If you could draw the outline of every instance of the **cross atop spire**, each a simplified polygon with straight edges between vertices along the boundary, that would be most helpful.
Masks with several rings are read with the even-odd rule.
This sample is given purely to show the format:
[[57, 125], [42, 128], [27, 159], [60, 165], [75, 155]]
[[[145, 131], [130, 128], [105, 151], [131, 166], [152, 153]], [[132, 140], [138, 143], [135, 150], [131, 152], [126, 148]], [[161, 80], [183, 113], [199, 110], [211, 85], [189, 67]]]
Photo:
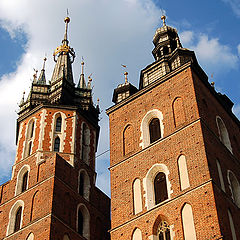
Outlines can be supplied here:
[[166, 26], [166, 17], [167, 16], [163, 15], [162, 14], [161, 19], [163, 22], [163, 26]]

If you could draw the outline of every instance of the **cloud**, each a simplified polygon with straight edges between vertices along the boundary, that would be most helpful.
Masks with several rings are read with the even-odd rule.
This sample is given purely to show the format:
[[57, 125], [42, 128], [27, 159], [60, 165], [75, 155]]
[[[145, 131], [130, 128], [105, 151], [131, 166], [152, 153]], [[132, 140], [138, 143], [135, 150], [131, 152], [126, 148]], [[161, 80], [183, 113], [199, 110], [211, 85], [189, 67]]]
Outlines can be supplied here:
[[233, 113], [238, 117], [239, 120], [240, 118], [240, 103], [235, 105], [234, 105], [233, 109]]
[[180, 34], [184, 46], [194, 51], [198, 59], [200, 64], [206, 72], [211, 73], [210, 74], [214, 72], [215, 75], [219, 75], [224, 72], [228, 72], [232, 69], [236, 69], [238, 65], [239, 61], [238, 56], [233, 53], [231, 48], [227, 45], [222, 44], [218, 38], [211, 38], [206, 34], [201, 34], [191, 31], [185, 31]]
[[[34, 68], [41, 69], [43, 56], [47, 54], [46, 73], [48, 80], [50, 80], [54, 65], [52, 58], [52, 52], [62, 41], [64, 30], [64, 18], [68, 7], [71, 20], [69, 27], [69, 36], [70, 44], [75, 50], [77, 57], [73, 66], [75, 83], [79, 78], [81, 56], [84, 56], [87, 75], [93, 72], [94, 100], [100, 97], [100, 106], [103, 111], [101, 115], [101, 134], [99, 144], [99, 153], [109, 148], [108, 125], [108, 119], [105, 113], [105, 109], [113, 104], [111, 102], [113, 90], [124, 78], [121, 64], [128, 64], [129, 80], [137, 86], [140, 69], [152, 61], [151, 51], [153, 47], [151, 41], [161, 12], [151, 0], [83, 0], [79, 1], [71, 0], [67, 2], [56, 0], [49, 1], [45, 0], [40, 1], [24, 0], [0, 0], [0, 25], [10, 34], [12, 38], [17, 40], [19, 33], [24, 34], [27, 39], [23, 54], [20, 59], [16, 72], [0, 77], [0, 129], [1, 133], [0, 144], [0, 183], [10, 171], [10, 167], [14, 160], [15, 142], [15, 123], [17, 116], [16, 112], [18, 108], [17, 104], [21, 99], [23, 90], [28, 92], [30, 86]], [[109, 193], [109, 185], [104, 184], [109, 177], [108, 169], [110, 161], [101, 160], [104, 164], [97, 164], [99, 174], [97, 182], [99, 186]]]
[[240, 1], [238, 0], [224, 0], [222, 1], [230, 5], [233, 11], [236, 15], [236, 16], [240, 17]]
[[240, 43], [237, 47], [238, 53], [239, 57], [240, 55]]

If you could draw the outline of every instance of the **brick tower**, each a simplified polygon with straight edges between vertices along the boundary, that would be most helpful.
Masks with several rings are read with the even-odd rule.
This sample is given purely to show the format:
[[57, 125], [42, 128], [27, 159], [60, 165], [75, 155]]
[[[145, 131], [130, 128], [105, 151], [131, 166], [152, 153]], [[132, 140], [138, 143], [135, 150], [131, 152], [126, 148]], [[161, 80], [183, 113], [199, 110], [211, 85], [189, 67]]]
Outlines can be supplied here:
[[114, 105], [107, 110], [110, 124], [110, 162], [112, 202], [111, 207], [112, 224], [110, 233], [112, 240], [199, 240], [215, 240], [219, 239], [240, 240], [240, 143], [240, 122], [232, 112], [233, 104], [227, 96], [215, 91], [214, 86], [209, 84], [207, 76], [198, 64], [194, 52], [182, 47], [176, 29], [167, 26], [163, 15], [163, 26], [157, 29], [153, 39], [154, 47], [152, 51], [155, 61], [141, 71], [139, 89], [131, 85], [127, 79], [114, 90], [113, 99]]
[[110, 239], [107, 232], [110, 224], [110, 199], [95, 186], [96, 173], [95, 168], [95, 154], [97, 146], [99, 130], [98, 120], [99, 106], [94, 106], [92, 99], [91, 78], [86, 85], [84, 78], [83, 67], [84, 63], [82, 61], [82, 71], [77, 87], [73, 81], [72, 66], [75, 56], [74, 50], [70, 48], [67, 36], [67, 30], [70, 19], [65, 18], [66, 30], [61, 46], [56, 49], [54, 56], [56, 63], [50, 83], [46, 82], [44, 65], [39, 77], [35, 75], [32, 83], [31, 90], [27, 99], [23, 98], [20, 104], [19, 117], [17, 121], [17, 149], [15, 162], [13, 168], [11, 180], [0, 187], [0, 239], [36, 240], [85, 240], [96, 240]]

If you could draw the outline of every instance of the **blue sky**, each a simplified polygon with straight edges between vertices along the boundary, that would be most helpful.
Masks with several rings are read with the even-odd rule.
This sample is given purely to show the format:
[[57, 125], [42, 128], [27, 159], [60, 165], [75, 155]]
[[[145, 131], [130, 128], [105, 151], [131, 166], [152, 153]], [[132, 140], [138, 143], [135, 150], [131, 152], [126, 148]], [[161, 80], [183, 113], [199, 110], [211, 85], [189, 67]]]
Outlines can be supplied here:
[[[209, 76], [210, 80], [216, 82], [216, 89], [228, 95], [235, 104], [234, 112], [240, 118], [240, 100], [239, 96], [240, 88], [240, 0], [208, 0], [196, 1], [184, 0], [180, 1], [174, 0], [163, 0], [159, 1], [147, 0], [88, 0], [70, 1], [56, 0], [49, 1], [45, 0], [38, 1], [24, 0], [0, 0], [0, 44], [1, 48], [0, 69], [0, 129], [1, 133], [0, 144], [0, 185], [11, 178], [11, 167], [14, 162], [15, 152], [15, 132], [17, 104], [21, 99], [23, 90], [28, 92], [33, 73], [33, 68], [40, 70], [42, 65], [42, 59], [47, 55], [46, 72], [47, 78], [51, 79], [54, 63], [52, 57], [52, 52], [61, 42], [64, 30], [63, 20], [68, 7], [71, 19], [69, 30], [70, 45], [75, 49], [77, 56], [73, 69], [76, 83], [79, 77], [81, 56], [84, 56], [86, 68], [85, 69], [86, 75], [93, 73], [94, 99], [100, 98], [101, 114], [101, 132], [97, 156], [109, 148], [109, 138], [108, 119], [104, 110], [113, 104], [111, 102], [113, 90], [116, 86], [124, 81], [123, 70], [120, 64], [127, 64], [130, 82], [138, 87], [140, 69], [154, 61], [151, 52], [153, 48], [152, 38], [156, 29], [162, 25], [160, 18], [163, 10], [167, 17], [167, 24], [178, 29], [183, 46], [195, 51], [199, 63]], [[97, 185], [108, 194], [110, 193], [109, 174], [109, 152], [97, 158]], [[213, 73], [213, 80], [210, 78]]]

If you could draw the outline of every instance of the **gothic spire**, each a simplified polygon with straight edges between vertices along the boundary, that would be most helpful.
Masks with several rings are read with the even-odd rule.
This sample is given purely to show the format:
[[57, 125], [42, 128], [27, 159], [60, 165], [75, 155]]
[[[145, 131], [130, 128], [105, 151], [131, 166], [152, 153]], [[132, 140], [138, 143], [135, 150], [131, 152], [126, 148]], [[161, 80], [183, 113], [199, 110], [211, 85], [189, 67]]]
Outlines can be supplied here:
[[80, 88], [86, 88], [86, 85], [84, 77], [84, 62], [82, 58], [81, 67], [81, 72], [79, 82], [77, 87]]
[[[73, 49], [68, 44], [69, 42], [67, 36], [68, 29], [68, 25], [70, 21], [70, 17], [66, 17], [64, 21], [65, 23], [65, 31], [64, 38], [62, 41], [62, 45], [56, 48], [56, 49], [53, 55], [54, 56], [54, 60], [56, 63], [53, 73], [51, 81], [51, 83], [53, 83], [60, 79], [66, 78], [64, 79], [73, 84], [72, 64], [74, 60], [75, 56], [75, 53]], [[64, 77], [63, 73], [66, 73]], [[64, 69], [61, 68], [64, 66]]]
[[39, 77], [37, 81], [37, 84], [44, 85], [46, 84], [45, 69], [45, 63], [47, 59], [45, 56], [44, 60], [43, 67], [40, 73]]

